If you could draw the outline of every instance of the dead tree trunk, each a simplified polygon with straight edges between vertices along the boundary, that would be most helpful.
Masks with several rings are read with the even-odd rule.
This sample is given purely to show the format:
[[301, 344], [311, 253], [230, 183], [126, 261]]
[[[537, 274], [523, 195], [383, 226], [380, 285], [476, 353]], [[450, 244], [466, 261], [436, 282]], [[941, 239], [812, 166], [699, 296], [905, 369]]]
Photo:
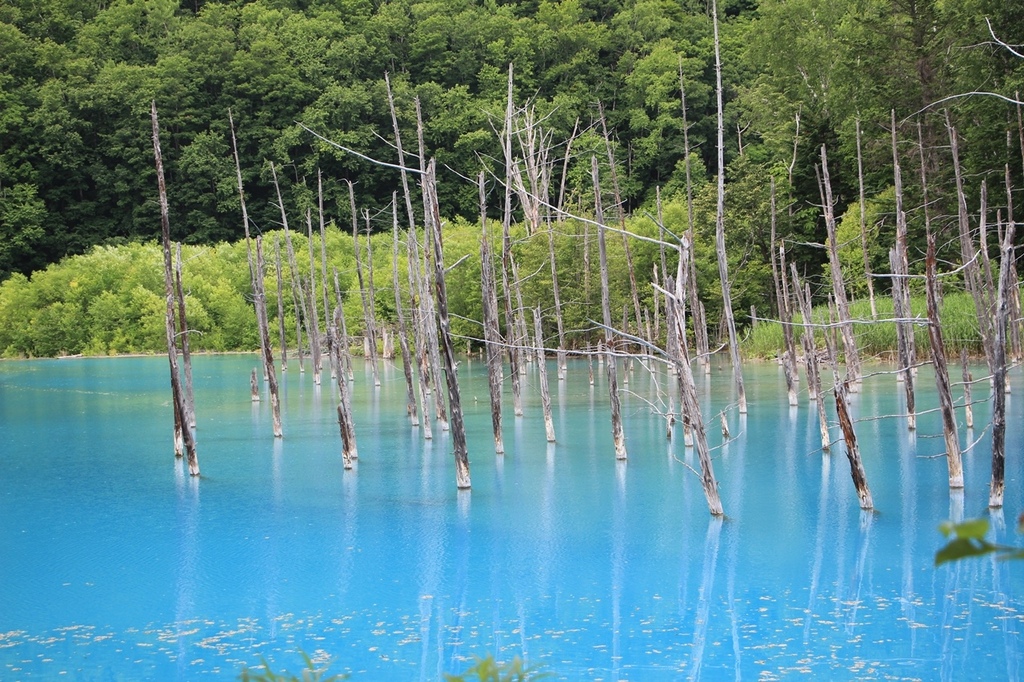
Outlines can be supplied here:
[[739, 340], [737, 335], [732, 303], [725, 238], [724, 202], [725, 190], [724, 174], [725, 170], [724, 153], [724, 116], [720, 50], [717, 11], [717, 0], [712, 0], [715, 60], [717, 111], [717, 200], [716, 223], [716, 250], [723, 297], [723, 312], [728, 330], [730, 351], [737, 392], [740, 414], [747, 413], [747, 403], [743, 379], [739, 348]]
[[544, 417], [547, 442], [552, 443], [556, 440], [552, 416], [546, 361], [546, 357], [543, 339], [541, 321], [541, 310], [539, 306], [534, 310], [534, 321], [538, 369], [542, 407]]
[[398, 257], [399, 234], [397, 206], [397, 195], [393, 194], [392, 208], [393, 218], [392, 271], [397, 328], [396, 333], [399, 339], [407, 391], [407, 414], [410, 419], [412, 426], [419, 426], [419, 421], [415, 393], [413, 371], [413, 364], [408, 342], [408, 335], [403, 306], [399, 276]]
[[612, 344], [613, 340], [609, 290], [609, 283], [604, 221], [597, 157], [592, 157], [592, 176], [595, 198], [595, 214], [598, 225], [598, 241], [601, 279], [602, 308], [604, 331], [604, 341], [607, 354], [606, 370], [609, 389], [612, 431], [616, 460], [626, 460], [627, 454], [621, 418], [621, 410], [618, 392], [616, 362]]
[[896, 247], [890, 251], [890, 265], [893, 275], [892, 285], [897, 336], [899, 375], [903, 378], [907, 407], [907, 430], [916, 430], [916, 412], [914, 387], [916, 358], [913, 326], [910, 320], [911, 316], [908, 274], [909, 268], [907, 253], [907, 228], [906, 215], [903, 205], [902, 179], [896, 140], [896, 124], [894, 111], [891, 111], [891, 135], [894, 170], [894, 180], [896, 204]]
[[260, 332], [262, 339], [264, 367], [264, 375], [267, 380], [271, 401], [274, 437], [283, 437], [280, 408], [279, 392], [269, 335], [269, 327], [266, 315], [265, 295], [263, 281], [263, 273], [265, 268], [262, 244], [262, 236], [256, 236], [256, 257], [255, 280], [257, 304], [263, 311], [262, 319], [258, 319], [258, 324], [261, 328]]
[[496, 454], [504, 454], [501, 406], [502, 368], [495, 275], [486, 215], [486, 195], [483, 170], [478, 178], [481, 221], [481, 259], [483, 332], [484, 336], [493, 434]]
[[1015, 234], [1015, 225], [1012, 215], [1012, 198], [1009, 182], [1009, 171], [1007, 166], [1008, 221], [1001, 245], [1000, 273], [997, 295], [997, 306], [994, 324], [993, 355], [992, 361], [993, 391], [992, 426], [992, 473], [990, 487], [989, 508], [1002, 508], [1004, 498], [1005, 442], [1006, 421], [1005, 416], [1006, 370], [1006, 329], [1008, 318], [1011, 276], [1011, 269], [1015, 255], [1013, 242]]
[[790, 406], [798, 406], [797, 389], [798, 371], [797, 367], [795, 346], [785, 264], [784, 245], [778, 244], [778, 258], [775, 257], [776, 231], [776, 198], [774, 177], [770, 183], [771, 231], [771, 263], [778, 305], [778, 311], [785, 346], [782, 359], [783, 370], [787, 387], [788, 401]]
[[437, 204], [434, 162], [431, 161], [424, 181], [425, 207], [430, 211], [425, 222], [433, 243], [434, 277], [439, 328], [439, 337], [442, 348], [447, 387], [452, 439], [456, 466], [456, 481], [458, 489], [469, 489], [471, 485], [466, 437], [449, 319], [441, 227], [441, 221]]
[[284, 304], [283, 295], [283, 279], [282, 262], [280, 252], [279, 240], [275, 239], [274, 243], [275, 257], [275, 270], [277, 290], [277, 315], [279, 335], [282, 360], [282, 372], [287, 372], [287, 357]]
[[838, 369], [834, 367], [836, 384], [834, 390], [838, 418], [843, 435], [846, 452], [850, 465], [852, 478], [859, 500], [861, 510], [873, 510], [873, 501], [860, 455], [855, 432], [848, 408], [848, 389], [846, 380], [839, 378]]
[[[612, 182], [616, 210], [622, 235], [625, 260], [630, 283], [630, 290], [636, 324], [635, 328], [639, 336], [642, 326], [642, 314], [639, 299], [637, 283], [633, 265], [632, 253], [626, 226], [625, 213], [618, 178], [614, 152], [608, 132], [603, 107], [599, 101], [598, 106], [603, 135], [608, 158], [610, 175]], [[624, 324], [624, 330], [628, 329]]]
[[322, 354], [321, 343], [321, 332], [319, 322], [319, 311], [317, 310], [316, 271], [314, 253], [311, 211], [307, 210], [306, 214], [307, 224], [307, 241], [310, 271], [308, 296], [309, 312], [306, 319], [311, 321], [312, 329], [308, 329], [311, 345], [311, 350], [315, 385], [321, 385]]
[[335, 364], [339, 369], [336, 379], [339, 392], [339, 402], [337, 408], [340, 435], [342, 443], [343, 468], [350, 471], [353, 467], [353, 462], [358, 459], [357, 447], [349, 392], [348, 381], [341, 369], [344, 365], [344, 361], [341, 356], [343, 345], [337, 336], [343, 317], [340, 305], [334, 309], [334, 321], [329, 332], [335, 339], [332, 345], [336, 352]]
[[177, 242], [176, 247], [175, 272], [175, 289], [178, 308], [178, 314], [180, 326], [181, 344], [185, 383], [185, 400], [187, 420], [188, 425], [194, 429], [196, 425], [193, 379], [190, 346], [190, 331], [187, 323], [185, 297], [182, 282], [182, 267], [181, 244]]
[[964, 481], [960, 446], [941, 328], [938, 309], [935, 236], [929, 231], [927, 238], [928, 248], [926, 258], [926, 290], [930, 345], [943, 424], [950, 488], [959, 489], [964, 488]]
[[859, 113], [855, 121], [858, 174], [859, 206], [859, 219], [862, 253], [866, 283], [868, 291], [872, 319], [877, 319], [877, 312], [869, 254], [866, 224], [866, 207], [861, 140]]
[[407, 234], [408, 265], [407, 270], [410, 288], [414, 299], [411, 311], [416, 360], [418, 368], [420, 405], [422, 418], [421, 422], [424, 428], [424, 439], [428, 440], [432, 439], [432, 429], [430, 425], [430, 405], [428, 397], [431, 396], [431, 388], [434, 383], [429, 357], [424, 304], [422, 294], [423, 290], [421, 285], [424, 275], [420, 271], [420, 262], [418, 252], [416, 231], [414, 227]]
[[[353, 376], [350, 353], [350, 345], [345, 318], [342, 312], [339, 322], [338, 336], [336, 338], [336, 342], [340, 344], [340, 358], [343, 364], [338, 367], [339, 374], [344, 376], [349, 382], [353, 381]], [[343, 309], [343, 300], [340, 288], [339, 279], [337, 268], [333, 268], [333, 280], [336, 304], [336, 308]]]
[[674, 285], [675, 294], [666, 297], [667, 303], [671, 310], [669, 316], [676, 328], [674, 335], [679, 341], [675, 352], [670, 353], [675, 370], [680, 398], [680, 412], [683, 417], [684, 424], [692, 435], [700, 466], [701, 483], [711, 515], [717, 517], [724, 514], [708, 446], [705, 425], [701, 412], [694, 379], [691, 368], [686, 338], [684, 304], [686, 293], [689, 289], [686, 282], [689, 257], [686, 252], [689, 246], [687, 239], [682, 249], [677, 267], [677, 276]]
[[[962, 172], [959, 161], [958, 131], [951, 125], [948, 110], [945, 114], [955, 179], [958, 203], [958, 221], [961, 256], [964, 266], [964, 274], [965, 286], [972, 296], [979, 324], [979, 333], [990, 373], [994, 373], [993, 361], [994, 353], [994, 328], [993, 319], [996, 303], [991, 297], [994, 286], [990, 279], [990, 269], [987, 282], [978, 263], [978, 252], [972, 242], [966, 198], [963, 188]], [[987, 212], [985, 187], [983, 183], [981, 218], [983, 226]], [[987, 251], [981, 258], [987, 258]]]
[[286, 213], [276, 173], [275, 163], [271, 162], [270, 166], [281, 215], [282, 225], [291, 278], [293, 301], [296, 319], [296, 351], [300, 368], [300, 372], [304, 372], [303, 355], [303, 346], [301, 338], [301, 328], [306, 316], [305, 294], [300, 279], [294, 248], [292, 242]]
[[[328, 275], [326, 245], [326, 232], [323, 207], [322, 175], [319, 167], [317, 171], [318, 181], [318, 205], [321, 261], [321, 277], [324, 318], [325, 327], [329, 327], [331, 323], [328, 288]], [[335, 378], [337, 374], [336, 358], [333, 349], [333, 344], [337, 339], [329, 334], [327, 336], [329, 362], [331, 366], [331, 378]]]
[[268, 389], [270, 393], [275, 437], [282, 437], [282, 432], [278, 389], [270, 339], [265, 290], [263, 279], [264, 268], [262, 252], [262, 237], [256, 237], [256, 256], [254, 260], [250, 244], [249, 221], [245, 200], [242, 177], [233, 124], [229, 110], [229, 120], [231, 128], [233, 156], [235, 161], [237, 186], [239, 193], [251, 280], [254, 306], [256, 314], [261, 355], [264, 362], [264, 375], [268, 383]]
[[795, 263], [791, 263], [791, 268], [795, 295], [803, 317], [803, 331], [802, 340], [805, 357], [805, 364], [809, 394], [816, 404], [822, 448], [823, 452], [829, 452], [831, 443], [824, 403], [815, 341], [809, 288], [805, 289], [801, 284]]
[[687, 216], [687, 235], [689, 240], [688, 261], [686, 265], [688, 272], [687, 280], [688, 284], [687, 290], [694, 330], [695, 351], [698, 362], [703, 365], [706, 374], [710, 372], [710, 352], [706, 321], [702, 304], [699, 301], [694, 250], [695, 246], [695, 226], [690, 156], [686, 100], [681, 58], [680, 57], [679, 69], [684, 147], [684, 160], [686, 184]]
[[[434, 300], [429, 290], [429, 284], [426, 276], [421, 280], [423, 289], [420, 297], [425, 307], [423, 321], [426, 325], [431, 372], [436, 390], [434, 395], [437, 419], [443, 431], [449, 430], [449, 419], [440, 385], [441, 366], [439, 329]], [[439, 221], [432, 226], [427, 223], [437, 211], [429, 203], [427, 199], [428, 190], [424, 186], [423, 195], [425, 233], [423, 269], [425, 273], [429, 271], [430, 233], [432, 229], [440, 230], [441, 225]], [[416, 105], [417, 135], [421, 176], [425, 184], [427, 172], [426, 159], [427, 159], [421, 110], [418, 98], [414, 101]], [[429, 190], [435, 193], [436, 186]]]
[[380, 382], [376, 358], [376, 341], [373, 331], [373, 315], [372, 310], [373, 302], [368, 300], [367, 291], [364, 280], [361, 255], [360, 254], [361, 248], [359, 240], [358, 215], [355, 201], [353, 184], [349, 180], [348, 184], [352, 222], [352, 233], [357, 277], [364, 316], [365, 337], [369, 340], [364, 349], [369, 351], [366, 355], [371, 362], [371, 368], [374, 385], [380, 387]]
[[854, 334], [838, 251], [837, 227], [834, 214], [832, 190], [828, 166], [826, 148], [822, 144], [821, 149], [822, 171], [822, 179], [825, 197], [825, 218], [828, 235], [828, 249], [834, 296], [836, 302], [843, 342], [847, 375], [854, 385], [859, 382], [861, 375], [859, 355]]
[[170, 239], [169, 212], [163, 168], [157, 110], [154, 99], [151, 109], [154, 155], [157, 175], [161, 220], [165, 283], [166, 311], [165, 324], [173, 404], [176, 422], [181, 423], [181, 432], [190, 475], [197, 477], [200, 473], [193, 433], [188, 423], [184, 393], [182, 389], [177, 359], [175, 335], [174, 312], [175, 291], [173, 279]]
[[961, 347], [961, 358], [963, 389], [965, 408], [965, 424], [968, 429], [973, 429], [974, 425], [972, 397], [972, 386], [973, 378], [969, 369], [968, 355], [966, 347]]

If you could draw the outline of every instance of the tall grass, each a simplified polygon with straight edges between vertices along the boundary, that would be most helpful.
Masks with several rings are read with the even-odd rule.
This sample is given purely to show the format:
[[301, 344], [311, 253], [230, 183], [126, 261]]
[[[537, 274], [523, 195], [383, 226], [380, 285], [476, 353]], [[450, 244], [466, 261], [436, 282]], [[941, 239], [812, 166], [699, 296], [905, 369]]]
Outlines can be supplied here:
[[[862, 359], [891, 359], [896, 353], [896, 326], [894, 321], [893, 304], [891, 298], [876, 298], [877, 320], [872, 320], [869, 301], [859, 300], [851, 303], [850, 308], [857, 343]], [[974, 355], [982, 351], [978, 325], [972, 298], [963, 291], [947, 294], [940, 305], [939, 314], [945, 348], [948, 354], [959, 354], [962, 347]], [[777, 322], [760, 321], [742, 342], [741, 351], [746, 358], [775, 358], [784, 350], [784, 342], [781, 324]], [[927, 352], [929, 341], [926, 323], [926, 304], [924, 296], [911, 298], [912, 315], [921, 321], [915, 324], [915, 342], [919, 355]], [[813, 323], [826, 323], [829, 314], [827, 306], [816, 306], [812, 312]], [[819, 329], [816, 333], [816, 340], [820, 347], [824, 345], [823, 332]], [[802, 329], [796, 327], [795, 332], [798, 345]], [[794, 324], [803, 324], [803, 316], [796, 316]]]

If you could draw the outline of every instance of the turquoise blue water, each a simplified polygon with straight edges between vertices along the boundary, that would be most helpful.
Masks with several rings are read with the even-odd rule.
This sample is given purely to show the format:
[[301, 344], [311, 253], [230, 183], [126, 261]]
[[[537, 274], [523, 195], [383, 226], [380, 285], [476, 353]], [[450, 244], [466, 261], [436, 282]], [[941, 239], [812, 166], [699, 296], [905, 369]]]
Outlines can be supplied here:
[[[614, 461], [603, 371], [589, 387], [585, 362], [571, 363], [567, 382], [551, 382], [557, 444], [546, 444], [534, 367], [526, 378], [526, 417], [515, 419], [506, 409], [504, 458], [493, 455], [484, 364], [467, 358], [460, 365], [472, 470], [473, 491], [457, 493], [448, 433], [426, 443], [405, 418], [403, 374], [388, 366], [377, 390], [357, 364], [353, 401], [360, 458], [354, 471], [342, 471], [334, 389], [291, 367], [283, 381], [285, 439], [272, 438], [268, 401], [251, 404], [248, 383], [255, 356], [197, 357], [195, 367], [201, 481], [189, 478], [172, 454], [167, 362], [159, 357], [0, 362], [0, 679], [229, 679], [265, 658], [276, 667], [298, 672], [300, 649], [359, 680], [435, 680], [466, 667], [473, 656], [522, 657], [568, 680], [778, 679], [809, 673], [812, 679], [1018, 679], [1024, 654], [1024, 564], [978, 559], [934, 569], [941, 520], [986, 515], [989, 454], [986, 404], [976, 405], [977, 430], [961, 430], [962, 443], [981, 441], [965, 455], [966, 493], [950, 499], [938, 413], [921, 414], [915, 436], [898, 416], [903, 402], [892, 375], [871, 376], [853, 402], [860, 442], [877, 513], [860, 512], [841, 445], [822, 457], [813, 410], [788, 408], [780, 370], [773, 364], [746, 368], [750, 414], [727, 413], [734, 440], [724, 444], [715, 420], [709, 430], [727, 519], [709, 518], [691, 452], [665, 437], [664, 421], [651, 411], [659, 393], [637, 363], [622, 396], [629, 462]], [[1015, 370], [1009, 412], [1006, 512], [992, 538], [1020, 545], [1013, 528], [1024, 504], [1021, 419], [1024, 385]], [[720, 370], [698, 380], [706, 415], [716, 415], [733, 401], [730, 375]], [[931, 375], [921, 370], [918, 408], [936, 407]]]

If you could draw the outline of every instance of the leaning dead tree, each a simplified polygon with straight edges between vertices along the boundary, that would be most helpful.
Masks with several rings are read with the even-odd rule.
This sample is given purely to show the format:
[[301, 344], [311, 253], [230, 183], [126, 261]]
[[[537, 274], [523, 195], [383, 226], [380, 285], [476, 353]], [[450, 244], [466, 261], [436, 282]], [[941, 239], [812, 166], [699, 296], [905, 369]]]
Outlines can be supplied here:
[[161, 219], [164, 266], [166, 306], [165, 324], [172, 394], [172, 401], [176, 427], [180, 427], [190, 475], [197, 477], [200, 473], [194, 436], [189, 423], [186, 402], [177, 361], [175, 313], [175, 292], [171, 251], [169, 213], [160, 142], [160, 135], [157, 110], [155, 100], [151, 103], [151, 116], [155, 162], [157, 176]]
[[943, 425], [950, 488], [956, 489], [964, 487], [964, 482], [961, 453], [941, 327], [939, 321], [936, 264], [936, 254], [935, 235], [929, 231], [927, 235], [926, 275], [926, 287], [928, 326], [931, 352]]
[[269, 335], [269, 328], [266, 313], [266, 298], [262, 279], [265, 268], [263, 253], [262, 236], [257, 236], [255, 251], [256, 255], [255, 276], [257, 305], [263, 310], [262, 321], [258, 320], [262, 340], [264, 367], [264, 375], [268, 383], [268, 389], [270, 394], [273, 423], [273, 432], [275, 437], [283, 437], [283, 432], [281, 420], [279, 391]]
[[489, 234], [487, 227], [485, 177], [481, 170], [478, 180], [481, 220], [481, 264], [483, 332], [484, 336], [493, 434], [496, 454], [504, 454], [502, 427], [501, 397], [502, 385], [502, 356], [498, 314], [495, 274]]
[[[680, 251], [676, 278], [674, 284], [674, 292], [670, 293], [671, 286], [665, 290], [667, 304], [670, 308], [669, 318], [675, 326], [674, 338], [678, 340], [670, 354], [677, 379], [680, 398], [680, 411], [689, 430], [692, 434], [694, 445], [698, 455], [701, 481], [710, 513], [716, 517], [724, 514], [708, 445], [704, 421], [701, 412], [687, 346], [685, 323], [685, 305], [689, 257], [686, 253], [689, 247], [689, 242], [686, 238]], [[673, 284], [670, 277], [668, 283]]]
[[828, 250], [834, 297], [836, 302], [843, 344], [847, 375], [851, 383], [855, 384], [860, 381], [861, 375], [859, 355], [856, 344], [846, 291], [838, 251], [837, 227], [833, 207], [833, 197], [825, 145], [822, 145], [820, 150], [822, 165], [822, 181], [825, 199], [824, 208], [828, 239]]
[[175, 257], [175, 287], [180, 327], [182, 358], [183, 362], [185, 383], [185, 400], [187, 416], [187, 423], [195, 429], [196, 423], [192, 368], [190, 348], [190, 331], [187, 323], [185, 296], [183, 288], [182, 261], [182, 253], [181, 244], [177, 242]]
[[734, 314], [732, 309], [731, 286], [729, 277], [725, 238], [724, 202], [725, 190], [724, 174], [725, 170], [724, 153], [724, 118], [720, 47], [717, 11], [717, 0], [712, 0], [716, 82], [717, 115], [717, 201], [715, 238], [718, 267], [723, 297], [723, 313], [728, 331], [730, 350], [740, 413], [747, 413], [747, 404]]
[[456, 470], [456, 481], [458, 489], [469, 489], [471, 485], [469, 463], [464, 422], [449, 318], [442, 236], [442, 227], [436, 193], [435, 164], [431, 160], [423, 183], [425, 205], [428, 209], [424, 222], [433, 247], [434, 281], [437, 303], [438, 328], [448, 391], [448, 404]]
[[842, 433], [846, 452], [850, 467], [852, 480], [859, 499], [860, 509], [869, 510], [873, 509], [873, 501], [866, 475], [860, 455], [857, 439], [849, 409], [849, 390], [848, 379], [840, 377], [834, 342], [831, 339], [831, 332], [827, 330], [825, 335], [827, 350], [835, 384], [833, 389], [838, 419]]
[[604, 331], [604, 344], [607, 355], [606, 369], [609, 391], [613, 440], [616, 459], [624, 461], [627, 457], [627, 453], [621, 417], [621, 409], [618, 392], [617, 377], [617, 364], [613, 348], [612, 323], [610, 305], [608, 268], [603, 207], [601, 197], [600, 179], [597, 158], [592, 156], [592, 177], [595, 200], [595, 216], [597, 224], [601, 282], [602, 311]]
[[235, 164], [237, 185], [240, 201], [253, 296], [253, 301], [256, 314], [261, 355], [264, 362], [264, 375], [267, 381], [271, 400], [274, 436], [283, 437], [281, 422], [279, 394], [276, 374], [270, 341], [265, 292], [263, 278], [264, 268], [262, 252], [262, 237], [256, 238], [256, 256], [254, 260], [249, 229], [249, 220], [246, 205], [239, 159], [232, 117], [229, 109], [229, 118], [232, 140], [232, 147]]

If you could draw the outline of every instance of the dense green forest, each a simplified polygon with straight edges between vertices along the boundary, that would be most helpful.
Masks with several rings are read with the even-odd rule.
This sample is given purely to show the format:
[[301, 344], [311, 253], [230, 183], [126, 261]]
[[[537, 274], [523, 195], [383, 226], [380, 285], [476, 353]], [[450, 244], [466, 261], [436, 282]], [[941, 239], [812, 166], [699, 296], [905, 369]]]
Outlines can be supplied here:
[[[116, 315], [144, 315], [159, 294], [159, 258], [150, 245], [160, 232], [149, 114], [151, 100], [159, 106], [174, 238], [192, 246], [194, 285], [240, 292], [235, 303], [209, 303], [195, 314], [231, 328], [210, 327], [205, 348], [253, 347], [255, 338], [246, 316], [243, 236], [227, 115], [233, 112], [253, 229], [266, 234], [280, 227], [269, 162], [279, 168], [286, 207], [297, 223], [315, 200], [317, 170], [322, 170], [328, 222], [349, 225], [348, 179], [355, 183], [356, 202], [375, 216], [371, 230], [390, 232], [392, 192], [400, 188], [398, 174], [321, 142], [299, 124], [373, 158], [396, 161], [384, 76], [390, 77], [407, 149], [415, 146], [415, 101], [421, 103], [426, 153], [438, 160], [441, 211], [472, 254], [479, 202], [473, 177], [482, 168], [492, 171], [489, 198], [491, 217], [502, 215], [503, 156], [499, 134], [506, 103], [508, 65], [515, 64], [514, 98], [534, 106], [557, 156], [572, 138], [563, 204], [578, 215], [593, 211], [590, 157], [608, 164], [600, 117], [605, 117], [630, 230], [656, 230], [649, 218], [659, 189], [669, 224], [686, 225], [684, 131], [690, 146], [700, 283], [712, 324], [721, 305], [714, 262], [715, 78], [710, 6], [702, 0], [580, 0], [507, 2], [455, 0], [208, 0], [4, 0], [0, 5], [0, 312], [0, 353], [30, 355], [148, 349], [142, 340], [115, 337], [128, 321]], [[852, 295], [865, 291], [859, 236], [857, 128], [861, 130], [871, 267], [885, 273], [894, 227], [890, 112], [894, 110], [910, 224], [912, 269], [923, 269], [924, 235], [920, 168], [927, 172], [930, 218], [950, 261], [955, 261], [956, 205], [947, 121], [958, 130], [965, 187], [973, 214], [986, 180], [990, 212], [1005, 211], [1004, 167], [1017, 187], [1024, 182], [1019, 108], [992, 95], [950, 96], [982, 91], [1011, 97], [1024, 86], [1024, 62], [991, 35], [1012, 45], [1024, 43], [1024, 4], [997, 0], [724, 0], [719, 6], [725, 98], [727, 240], [734, 274], [734, 305], [743, 323], [752, 304], [771, 314], [769, 178], [778, 185], [778, 232], [794, 262], [813, 280], [825, 277], [824, 226], [816, 174], [821, 145], [827, 145]], [[564, 240], [566, 280], [580, 282], [578, 252], [578, 224]], [[28, 343], [26, 333], [56, 319], [71, 337]], [[332, 227], [338, 269], [349, 279], [351, 242]], [[138, 276], [138, 288], [116, 294], [133, 311], [116, 313], [111, 286]], [[658, 254], [638, 244], [635, 271], [646, 279]], [[84, 333], [83, 319], [103, 319], [109, 334]], [[81, 259], [27, 277], [66, 256], [89, 253]], [[201, 263], [235, 263], [201, 274]], [[72, 279], [53, 275], [77, 267], [82, 271]], [[143, 323], [130, 334], [156, 334]], [[541, 273], [528, 286], [544, 287]], [[468, 301], [458, 314], [474, 315]]]

